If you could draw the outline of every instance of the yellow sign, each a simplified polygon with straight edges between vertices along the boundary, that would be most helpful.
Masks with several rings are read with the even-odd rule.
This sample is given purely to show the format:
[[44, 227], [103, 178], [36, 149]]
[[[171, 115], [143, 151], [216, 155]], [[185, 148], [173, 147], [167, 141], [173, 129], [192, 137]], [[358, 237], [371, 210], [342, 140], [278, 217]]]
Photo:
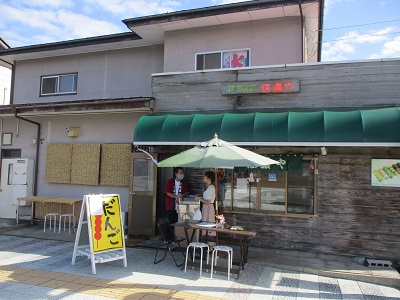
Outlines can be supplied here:
[[99, 252], [107, 250], [123, 248], [124, 246], [124, 236], [121, 215], [119, 195], [90, 195], [88, 203], [89, 201], [90, 222], [93, 248], [93, 252]]

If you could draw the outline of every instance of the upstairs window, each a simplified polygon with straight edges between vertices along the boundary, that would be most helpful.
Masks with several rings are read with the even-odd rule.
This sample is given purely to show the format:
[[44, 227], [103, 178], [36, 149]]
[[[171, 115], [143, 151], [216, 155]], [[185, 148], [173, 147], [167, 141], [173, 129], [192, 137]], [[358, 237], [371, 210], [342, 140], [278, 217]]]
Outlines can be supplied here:
[[234, 50], [217, 52], [207, 53], [202, 53], [196, 54], [196, 70], [202, 70], [228, 68], [234, 68], [247, 67], [251, 64], [249, 63], [250, 57], [250, 50], [246, 49], [244, 50]]
[[68, 94], [75, 94], [77, 89], [77, 74], [65, 74], [63, 75], [43, 76], [41, 79], [41, 96], [53, 95]]

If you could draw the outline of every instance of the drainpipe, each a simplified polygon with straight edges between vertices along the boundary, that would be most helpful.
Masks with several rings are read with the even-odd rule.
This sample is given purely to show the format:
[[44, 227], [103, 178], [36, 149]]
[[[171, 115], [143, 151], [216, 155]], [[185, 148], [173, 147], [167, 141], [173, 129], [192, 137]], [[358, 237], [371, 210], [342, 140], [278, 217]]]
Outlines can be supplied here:
[[28, 122], [37, 126], [37, 138], [36, 149], [35, 168], [35, 176], [34, 181], [33, 196], [36, 196], [37, 194], [38, 171], [39, 163], [38, 165], [39, 154], [40, 134], [40, 130], [41, 128], [40, 123], [35, 122], [33, 121], [17, 115], [17, 108], [14, 107], [14, 117], [18, 119], [23, 121]]
[[302, 8], [302, 0], [299, 0], [299, 8], [301, 20], [301, 40], [302, 58], [302, 63], [306, 62], [305, 61], [305, 37], [304, 22], [304, 18]]

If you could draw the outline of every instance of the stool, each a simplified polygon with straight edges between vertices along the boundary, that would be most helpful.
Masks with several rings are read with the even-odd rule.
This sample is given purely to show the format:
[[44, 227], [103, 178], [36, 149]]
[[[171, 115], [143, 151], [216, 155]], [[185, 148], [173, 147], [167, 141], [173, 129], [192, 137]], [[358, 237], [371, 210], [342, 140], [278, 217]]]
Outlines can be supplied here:
[[46, 223], [47, 217], [49, 217], [49, 221], [50, 229], [51, 231], [51, 226], [52, 218], [54, 218], [54, 232], [55, 234], [56, 226], [56, 221], [58, 214], [59, 213], [49, 213], [45, 215], [44, 224], [44, 231], [45, 233]]
[[211, 271], [211, 278], [213, 277], [213, 273], [214, 259], [215, 256], [215, 267], [217, 264], [218, 254], [218, 250], [219, 251], [227, 252], [228, 256], [228, 282], [230, 279], [230, 269], [232, 268], [233, 264], [233, 248], [228, 246], [214, 246], [212, 254]]
[[201, 252], [200, 265], [200, 277], [202, 274], [202, 270], [203, 252], [203, 248], [207, 248], [207, 258], [206, 262], [208, 266], [209, 256], [209, 247], [206, 243], [196, 242], [191, 242], [187, 247], [186, 253], [185, 268], [185, 272], [186, 274], [187, 267], [187, 263], [189, 251], [190, 246], [191, 247], [193, 247], [193, 263], [195, 259], [195, 254], [196, 248], [199, 248]]
[[70, 234], [71, 224], [71, 220], [75, 225], [75, 216], [72, 214], [62, 214], [60, 215], [59, 224], [59, 233], [61, 232], [62, 218], [64, 218], [64, 232], [66, 229], [66, 221], [68, 217], [69, 230], [69, 234]]

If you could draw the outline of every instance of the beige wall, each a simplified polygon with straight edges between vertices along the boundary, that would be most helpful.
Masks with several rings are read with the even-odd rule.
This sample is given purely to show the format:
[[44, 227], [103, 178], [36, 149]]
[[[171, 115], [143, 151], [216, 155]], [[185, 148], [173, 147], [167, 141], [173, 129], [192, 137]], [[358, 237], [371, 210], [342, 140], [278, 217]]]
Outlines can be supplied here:
[[201, 52], [208, 52], [239, 49], [250, 48], [250, 66], [256, 66], [280, 64], [293, 63], [302, 63], [301, 25], [299, 16], [298, 17], [281, 18], [207, 27], [167, 32], [165, 37], [164, 66], [164, 72], [191, 71], [195, 70], [195, 54]]
[[[116, 113], [62, 116], [62, 115], [35, 117], [25, 117], [41, 124], [41, 132], [39, 148], [39, 159], [37, 195], [44, 196], [71, 197], [81, 198], [84, 194], [115, 193], [120, 194], [121, 200], [122, 210], [127, 212], [128, 206], [129, 188], [125, 187], [91, 186], [82, 185], [60, 184], [48, 183], [44, 182], [47, 145], [56, 143], [67, 144], [93, 144], [116, 143], [132, 143], [134, 130], [137, 122], [144, 112], [131, 112], [127, 113]], [[30, 123], [21, 120], [18, 128], [17, 119], [9, 117], [3, 119], [3, 132], [13, 133], [13, 141], [11, 146], [3, 146], [2, 149], [21, 149], [21, 154], [22, 158], [31, 158], [35, 159], [36, 149], [36, 145], [32, 145], [32, 138], [37, 136], [37, 127]], [[80, 137], [68, 137], [66, 127], [80, 127]]]
[[[14, 104], [38, 102], [55, 102], [75, 100], [88, 100], [93, 99], [138, 97], [140, 96], [147, 97], [151, 96], [151, 74], [157, 72], [162, 72], [163, 68], [163, 45], [155, 45], [157, 46], [144, 47], [102, 52], [91, 53], [16, 62]], [[72, 95], [52, 96], [40, 97], [40, 80], [41, 76], [50, 75], [54, 75], [78, 72], [77, 89], [77, 95]]]

